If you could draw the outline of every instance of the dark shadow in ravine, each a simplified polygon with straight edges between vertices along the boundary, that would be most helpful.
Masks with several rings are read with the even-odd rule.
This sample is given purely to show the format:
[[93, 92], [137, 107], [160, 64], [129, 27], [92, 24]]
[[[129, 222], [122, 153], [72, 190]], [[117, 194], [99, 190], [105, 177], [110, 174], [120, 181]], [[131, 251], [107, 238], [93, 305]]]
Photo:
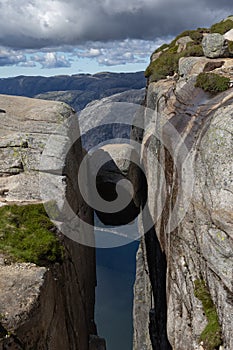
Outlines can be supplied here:
[[150, 323], [149, 327], [150, 335], [152, 346], [154, 350], [173, 350], [169, 342], [167, 335], [167, 312], [166, 289], [166, 278], [167, 264], [165, 252], [162, 249], [155, 230], [154, 225], [152, 225], [152, 220], [147, 206], [144, 211], [144, 215], [143, 220], [146, 220], [147, 223], [151, 222], [152, 228], [145, 234], [145, 238], [147, 258], [149, 273], [153, 295], [153, 299], [150, 312]]

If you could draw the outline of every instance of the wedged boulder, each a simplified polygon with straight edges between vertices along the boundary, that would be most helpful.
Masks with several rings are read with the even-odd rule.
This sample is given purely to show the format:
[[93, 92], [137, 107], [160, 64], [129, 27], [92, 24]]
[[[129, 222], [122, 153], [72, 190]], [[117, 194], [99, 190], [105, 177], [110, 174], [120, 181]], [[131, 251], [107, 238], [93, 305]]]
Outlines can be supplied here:
[[93, 176], [93, 182], [95, 178], [98, 192], [103, 199], [107, 201], [111, 201], [116, 200], [118, 196], [124, 200], [129, 200], [128, 205], [124, 206], [122, 210], [117, 211], [113, 213], [108, 213], [96, 211], [99, 218], [106, 224], [113, 224], [117, 225], [129, 223], [138, 215], [141, 201], [142, 179], [142, 174], [138, 168], [139, 160], [139, 156], [135, 149], [129, 144], [115, 144], [113, 145], [109, 144], [100, 148], [91, 156], [89, 164], [89, 176]]
[[229, 53], [227, 40], [224, 37], [224, 36], [218, 33], [212, 33], [214, 34], [209, 34], [205, 35], [202, 41], [202, 46], [204, 53], [205, 56], [209, 58], [229, 57]]
[[91, 102], [86, 108], [82, 110], [78, 116], [82, 143], [83, 148], [88, 151], [99, 144], [108, 140], [119, 138], [130, 139], [131, 124], [134, 113], [138, 110], [138, 106], [143, 102], [145, 92], [143, 88], [142, 90], [132, 90], [112, 95], [112, 96], [103, 98], [103, 99]]

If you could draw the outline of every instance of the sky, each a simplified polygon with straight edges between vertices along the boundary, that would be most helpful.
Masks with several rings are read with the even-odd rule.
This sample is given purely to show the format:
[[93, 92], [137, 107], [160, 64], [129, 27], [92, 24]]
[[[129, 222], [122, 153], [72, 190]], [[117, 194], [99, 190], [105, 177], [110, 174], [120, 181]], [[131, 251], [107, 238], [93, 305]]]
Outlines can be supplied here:
[[231, 0], [102, 0], [0, 0], [0, 78], [19, 75], [42, 75], [46, 76], [55, 75], [85, 73], [94, 73], [102, 71], [112, 71], [119, 72], [144, 70], [148, 64], [151, 53], [164, 42], [169, 42], [175, 36], [184, 30], [200, 27], [206, 27], [225, 18], [233, 13], [233, 5]]

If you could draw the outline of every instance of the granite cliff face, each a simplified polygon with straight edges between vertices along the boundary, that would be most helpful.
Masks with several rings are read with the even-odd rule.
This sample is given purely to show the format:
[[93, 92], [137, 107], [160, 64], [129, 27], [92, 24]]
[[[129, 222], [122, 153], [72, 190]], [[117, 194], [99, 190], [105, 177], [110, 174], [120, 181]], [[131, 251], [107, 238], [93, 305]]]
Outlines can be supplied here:
[[[220, 51], [217, 59], [209, 59], [205, 57], [184, 57], [179, 60], [179, 71], [173, 76], [154, 82], [149, 80], [146, 97], [146, 107], [155, 112], [144, 114], [144, 133], [142, 142], [141, 161], [145, 169], [148, 188], [148, 209], [152, 218], [157, 217], [153, 226], [143, 237], [137, 256], [137, 270], [135, 287], [134, 314], [134, 350], [151, 349], [161, 350], [170, 349], [178, 350], [197, 349], [220, 349], [231, 350], [233, 346], [233, 235], [233, 179], [232, 175], [233, 123], [233, 89], [214, 94], [194, 86], [199, 73], [210, 70], [214, 73], [232, 79], [233, 60]], [[140, 226], [142, 231], [148, 222], [142, 216]], [[209, 44], [208, 51], [216, 51], [210, 44], [212, 37], [205, 45]], [[190, 191], [191, 196], [187, 199], [181, 196]], [[153, 55], [151, 60], [156, 60], [158, 56]], [[157, 213], [162, 206], [161, 216]], [[176, 207], [177, 200], [181, 208]], [[222, 45], [227, 43], [222, 39]]]
[[[2, 251], [0, 262], [0, 296], [1, 300], [0, 313], [1, 317], [0, 332], [0, 349], [49, 349], [53, 350], [76, 349], [84, 350], [105, 349], [104, 342], [96, 336], [96, 327], [94, 321], [94, 311], [96, 276], [95, 271], [95, 252], [93, 248], [86, 247], [71, 240], [55, 230], [59, 237], [63, 252], [62, 262], [38, 266], [29, 262], [16, 262]], [[0, 141], [0, 206], [24, 206], [41, 203], [41, 188], [43, 182], [39, 185], [39, 170], [50, 177], [55, 186], [49, 190], [60, 191], [72, 205], [73, 210], [92, 222], [92, 212], [84, 203], [77, 189], [77, 179], [76, 174], [83, 155], [80, 140], [75, 143], [68, 154], [64, 154], [64, 149], [75, 128], [78, 133], [78, 121], [71, 127], [67, 118], [74, 116], [73, 110], [68, 106], [62, 103], [30, 99], [26, 98], [0, 95], [1, 114]], [[46, 160], [41, 169], [40, 162], [42, 153], [50, 136], [54, 136], [55, 140], [47, 149]], [[77, 234], [85, 234], [83, 226], [76, 228]], [[63, 124], [62, 134], [58, 132], [58, 126]]]

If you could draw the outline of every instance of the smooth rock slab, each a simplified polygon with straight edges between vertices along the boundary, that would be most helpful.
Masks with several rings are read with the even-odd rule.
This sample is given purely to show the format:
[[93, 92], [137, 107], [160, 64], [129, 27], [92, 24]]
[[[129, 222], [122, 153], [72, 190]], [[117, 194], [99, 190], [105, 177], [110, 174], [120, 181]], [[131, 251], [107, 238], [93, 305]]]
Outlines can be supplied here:
[[230, 41], [233, 41], [233, 29], [230, 30], [224, 34], [224, 38]]

